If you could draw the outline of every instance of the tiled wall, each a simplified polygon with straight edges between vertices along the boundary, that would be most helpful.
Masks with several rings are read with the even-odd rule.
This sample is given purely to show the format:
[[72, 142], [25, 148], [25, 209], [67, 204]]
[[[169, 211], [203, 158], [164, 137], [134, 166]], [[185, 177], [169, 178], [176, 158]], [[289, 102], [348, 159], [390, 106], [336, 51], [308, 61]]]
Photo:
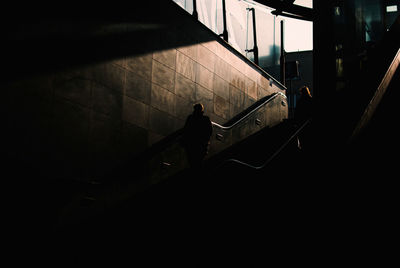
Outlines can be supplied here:
[[[112, 170], [119, 164], [146, 150], [150, 146], [183, 126], [186, 118], [192, 111], [193, 103], [200, 102], [205, 105], [205, 114], [221, 125], [262, 97], [281, 90], [277, 84], [258, 68], [238, 55], [214, 34], [197, 22], [192, 22], [197, 28], [186, 26], [172, 27], [165, 36], [176, 39], [162, 49], [98, 60], [94, 63], [83, 64], [25, 77], [7, 84], [5, 88], [8, 113], [7, 122], [11, 139], [6, 150], [12, 157], [23, 159], [52, 177], [73, 177], [80, 180], [95, 179]], [[119, 24], [125, 30], [130, 26]], [[154, 39], [146, 41], [155, 45]]]
[[147, 129], [149, 134], [148, 145], [182, 127], [186, 118], [192, 111], [193, 104], [197, 102], [203, 103], [205, 107], [205, 112], [214, 122], [223, 123], [252, 104], [261, 97], [280, 90], [276, 85], [268, 80], [250, 65], [239, 58], [217, 41], [208, 42], [160, 51], [138, 56], [129, 57], [113, 62], [115, 66], [125, 70], [126, 80], [123, 111], [127, 111], [129, 106], [129, 112], [124, 112], [124, 120]]

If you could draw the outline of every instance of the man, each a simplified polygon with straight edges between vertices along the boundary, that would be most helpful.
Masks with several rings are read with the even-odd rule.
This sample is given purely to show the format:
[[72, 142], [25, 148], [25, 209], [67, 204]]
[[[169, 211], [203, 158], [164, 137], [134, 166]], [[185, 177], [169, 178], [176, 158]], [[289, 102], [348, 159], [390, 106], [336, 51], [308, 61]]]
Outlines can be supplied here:
[[295, 112], [295, 121], [299, 126], [302, 122], [303, 123], [312, 117], [313, 109], [313, 101], [309, 88], [306, 86], [304, 86], [299, 89], [300, 94], [300, 98], [297, 100]]
[[212, 132], [212, 126], [211, 121], [209, 117], [204, 115], [204, 106], [200, 103], [198, 103], [193, 106], [194, 110], [192, 114], [188, 116], [184, 128], [184, 132], [182, 140], [183, 147], [185, 148], [188, 159], [190, 166], [194, 169], [198, 169], [201, 167], [203, 159], [204, 159], [207, 153], [210, 139]]

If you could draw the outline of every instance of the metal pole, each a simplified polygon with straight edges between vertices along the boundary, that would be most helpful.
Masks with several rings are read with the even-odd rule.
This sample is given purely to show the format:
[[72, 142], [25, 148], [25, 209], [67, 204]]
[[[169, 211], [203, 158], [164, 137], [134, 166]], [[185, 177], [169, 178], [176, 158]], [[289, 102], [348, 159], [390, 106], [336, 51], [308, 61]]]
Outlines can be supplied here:
[[197, 5], [196, 0], [193, 0], [193, 13], [192, 14], [194, 18], [198, 19]]
[[290, 91], [289, 96], [290, 101], [289, 108], [289, 118], [293, 118], [294, 116], [294, 107], [295, 99], [295, 95], [292, 88], [292, 79], [290, 79], [289, 82], [289, 93]]
[[284, 85], [285, 85], [286, 80], [285, 77], [285, 58], [284, 41], [284, 22], [285, 21], [281, 20], [281, 49], [280, 64], [280, 68], [281, 84]]
[[227, 42], [228, 42], [228, 33], [226, 23], [226, 9], [225, 0], [222, 0], [223, 17], [223, 25], [224, 29], [222, 35], [223, 39]]
[[254, 44], [253, 49], [249, 50], [246, 50], [246, 52], [253, 52], [254, 58], [254, 63], [258, 65], [259, 65], [258, 49], [257, 42], [256, 27], [255, 10], [254, 8], [248, 8], [247, 10], [251, 11], [252, 12], [253, 28], [253, 42]]
[[254, 49], [253, 47], [254, 53], [254, 59], [256, 64], [259, 65], [258, 48], [257, 43], [256, 26], [256, 22], [255, 11], [254, 7], [252, 11], [253, 19], [253, 31], [254, 45]]

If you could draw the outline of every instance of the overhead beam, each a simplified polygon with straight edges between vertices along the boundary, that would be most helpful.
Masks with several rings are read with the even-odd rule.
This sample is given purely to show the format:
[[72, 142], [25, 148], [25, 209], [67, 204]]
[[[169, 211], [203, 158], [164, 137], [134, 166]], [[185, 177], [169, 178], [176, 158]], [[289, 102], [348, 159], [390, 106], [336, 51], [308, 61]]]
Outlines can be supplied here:
[[294, 1], [269, 0], [254, 0], [254, 1], [266, 6], [276, 9], [272, 14], [290, 17], [304, 20], [313, 21], [315, 16], [313, 8], [309, 8], [293, 4]]

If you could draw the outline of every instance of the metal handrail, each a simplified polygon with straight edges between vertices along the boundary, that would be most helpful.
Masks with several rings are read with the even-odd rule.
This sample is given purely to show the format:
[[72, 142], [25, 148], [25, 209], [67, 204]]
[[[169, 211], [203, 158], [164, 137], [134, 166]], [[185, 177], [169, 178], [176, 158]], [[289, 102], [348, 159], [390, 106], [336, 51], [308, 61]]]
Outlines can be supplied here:
[[269, 98], [265, 101], [263, 102], [255, 108], [250, 111], [249, 113], [242, 117], [238, 120], [232, 124], [228, 126], [223, 126], [217, 123], [213, 122], [212, 121], [212, 125], [216, 126], [224, 130], [228, 130], [232, 128], [249, 117], [254, 113], [260, 108], [268, 103], [274, 99], [279, 96], [283, 96], [286, 100], [286, 95], [280, 92], [276, 92]]
[[256, 170], [260, 170], [264, 168], [281, 152], [299, 133], [305, 127], [311, 122], [311, 119], [308, 119], [302, 126], [298, 128], [294, 134], [282, 145], [276, 150], [274, 154], [267, 159], [261, 166], [254, 166], [236, 159], [228, 159], [222, 162], [219, 166], [219, 167], [223, 165], [224, 164], [231, 162], [250, 168]]
[[[150, 148], [149, 149], [146, 154], [149, 155], [153, 155], [161, 151], [170, 145], [175, 143], [176, 141], [180, 139], [183, 133], [183, 128], [181, 128], [176, 131], [167, 137], [156, 143]], [[254, 113], [260, 108], [271, 101], [278, 96], [283, 96], [286, 100], [286, 95], [280, 92], [276, 92], [269, 98], [256, 107], [252, 109], [249, 113], [244, 116], [237, 121], [232, 124], [228, 126], [223, 126], [219, 124], [212, 121], [212, 125], [213, 125], [220, 128], [224, 130], [228, 130], [232, 128], [247, 118]]]
[[366, 126], [371, 119], [371, 118], [384, 95], [389, 85], [392, 80], [397, 69], [400, 65], [400, 47], [396, 54], [391, 63], [380, 82], [380, 83], [375, 92], [373, 96], [367, 106], [364, 110], [362, 115], [354, 129], [349, 139], [348, 140], [348, 144], [354, 141], [356, 137], [358, 137], [362, 131]]

